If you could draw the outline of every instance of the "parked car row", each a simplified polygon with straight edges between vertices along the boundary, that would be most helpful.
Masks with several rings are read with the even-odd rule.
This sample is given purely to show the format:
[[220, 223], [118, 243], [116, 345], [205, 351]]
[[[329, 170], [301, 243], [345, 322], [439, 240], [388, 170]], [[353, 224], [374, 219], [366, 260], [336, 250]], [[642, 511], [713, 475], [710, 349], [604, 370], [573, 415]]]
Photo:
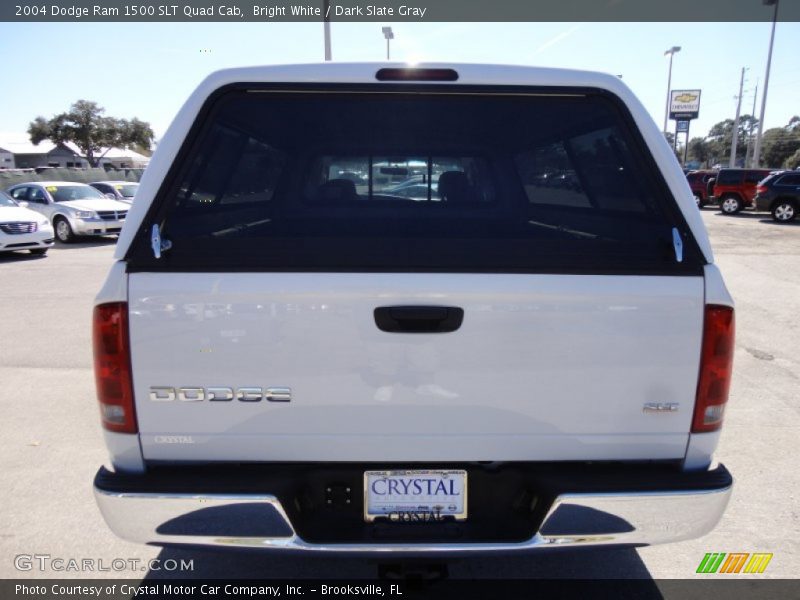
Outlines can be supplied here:
[[699, 208], [712, 202], [717, 204], [723, 214], [733, 215], [750, 208], [771, 213], [774, 220], [778, 222], [789, 222], [794, 220], [800, 207], [800, 171], [780, 171], [764, 169], [724, 168], [717, 170], [698, 170], [687, 173], [686, 177]]
[[[32, 253], [44, 255], [57, 238], [60, 242], [69, 243], [81, 236], [100, 236], [120, 233], [139, 184], [125, 181], [101, 181], [88, 184], [62, 181], [46, 181], [16, 184], [8, 189], [8, 193], [0, 191], [0, 252], [27, 250]], [[772, 171], [768, 169], [750, 169], [725, 168], [718, 170], [691, 170], [686, 176], [699, 208], [715, 201], [723, 214], [733, 215], [747, 208], [770, 212], [776, 222], [789, 222], [795, 219], [800, 208], [800, 171]], [[398, 195], [414, 196], [422, 186], [427, 196], [427, 185], [400, 185], [396, 189]]]
[[17, 184], [12, 186], [0, 196], [0, 252], [27, 250], [36, 254], [45, 254], [57, 238], [60, 242], [69, 243], [81, 236], [99, 236], [120, 233], [138, 184], [124, 181], [107, 181], [88, 184], [63, 181], [38, 181]]

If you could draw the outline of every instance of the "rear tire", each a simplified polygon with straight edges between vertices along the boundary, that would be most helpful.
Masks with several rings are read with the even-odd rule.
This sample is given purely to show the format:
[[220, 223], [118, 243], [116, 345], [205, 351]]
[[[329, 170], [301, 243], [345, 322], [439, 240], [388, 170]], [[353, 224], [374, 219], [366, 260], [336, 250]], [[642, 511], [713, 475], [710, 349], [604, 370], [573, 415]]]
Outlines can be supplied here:
[[797, 215], [797, 206], [795, 202], [791, 200], [782, 200], [775, 203], [771, 210], [772, 216], [775, 222], [786, 223], [793, 221]]
[[46, 255], [47, 252], [49, 248], [36, 248], [34, 249], [30, 249], [29, 252], [33, 255], [37, 255], [42, 256]]
[[698, 194], [695, 194], [694, 197], [698, 209], [702, 209], [705, 205], [706, 203], [702, 197]]
[[56, 237], [60, 242], [67, 244], [73, 242], [75, 238], [75, 234], [72, 230], [68, 220], [62, 217], [57, 217], [54, 221], [54, 226]]
[[736, 195], [726, 195], [721, 198], [720, 203], [720, 208], [722, 213], [728, 215], [734, 215], [741, 211], [743, 207], [742, 202]]

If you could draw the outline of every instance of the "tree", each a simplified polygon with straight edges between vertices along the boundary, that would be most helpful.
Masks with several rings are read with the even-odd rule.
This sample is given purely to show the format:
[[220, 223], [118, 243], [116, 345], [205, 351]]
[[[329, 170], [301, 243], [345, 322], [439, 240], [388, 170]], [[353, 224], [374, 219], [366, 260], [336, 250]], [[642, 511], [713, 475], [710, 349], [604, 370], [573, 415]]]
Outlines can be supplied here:
[[762, 154], [765, 165], [769, 167], [775, 167], [785, 164], [800, 148], [800, 118], [794, 116], [785, 127], [772, 128], [764, 132], [762, 139]]
[[792, 169], [796, 169], [800, 168], [800, 148], [795, 153], [786, 159], [783, 164], [783, 168]]
[[71, 142], [77, 146], [92, 167], [96, 167], [102, 157], [111, 147], [124, 148], [139, 147], [149, 150], [155, 134], [149, 124], [136, 118], [128, 120], [104, 116], [105, 110], [95, 102], [79, 100], [71, 106], [69, 111], [54, 116], [48, 120], [40, 116], [30, 123], [28, 133], [33, 144], [37, 145], [45, 139], [57, 144]]
[[688, 151], [688, 157], [692, 160], [700, 162], [706, 167], [710, 156], [710, 152], [707, 144], [704, 138], [696, 137], [689, 140]]
[[[714, 162], [721, 162], [725, 163], [729, 160], [733, 136], [734, 119], [727, 119], [714, 125], [711, 129], [706, 139], [707, 146], [710, 156]], [[751, 130], [754, 132], [759, 120], [750, 115], [741, 115], [739, 120], [736, 159], [744, 159], [746, 153], [747, 143], [747, 138]]]

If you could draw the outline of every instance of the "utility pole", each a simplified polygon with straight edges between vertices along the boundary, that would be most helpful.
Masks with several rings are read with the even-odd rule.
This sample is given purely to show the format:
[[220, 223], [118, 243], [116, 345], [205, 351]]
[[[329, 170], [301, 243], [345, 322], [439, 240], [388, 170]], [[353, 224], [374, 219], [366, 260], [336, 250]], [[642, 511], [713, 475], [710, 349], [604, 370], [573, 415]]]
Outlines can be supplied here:
[[755, 116], [756, 104], [758, 89], [758, 78], [756, 81], [753, 99], [753, 106], [751, 114], [751, 118], [747, 142], [745, 162], [745, 167], [751, 167], [750, 161], [751, 151], [751, 144], [753, 140], [753, 132]]
[[324, 51], [325, 61], [332, 61], [330, 25], [329, 15], [330, 9], [330, 0], [324, 0], [323, 6], [324, 28]]
[[753, 167], [758, 168], [760, 161], [760, 150], [762, 138], [768, 87], [773, 47], [778, 10], [779, 0], [763, 0], [763, 5], [774, 5], [774, 12], [768, 54], [765, 77], [765, 81], [762, 99], [757, 136], [755, 142], [753, 157]]
[[737, 103], [736, 114], [734, 122], [732, 134], [731, 153], [729, 164], [731, 168], [735, 167], [737, 145], [738, 141], [738, 131], [741, 107], [744, 79], [746, 68], [742, 67], [741, 73], [739, 93], [737, 99]]

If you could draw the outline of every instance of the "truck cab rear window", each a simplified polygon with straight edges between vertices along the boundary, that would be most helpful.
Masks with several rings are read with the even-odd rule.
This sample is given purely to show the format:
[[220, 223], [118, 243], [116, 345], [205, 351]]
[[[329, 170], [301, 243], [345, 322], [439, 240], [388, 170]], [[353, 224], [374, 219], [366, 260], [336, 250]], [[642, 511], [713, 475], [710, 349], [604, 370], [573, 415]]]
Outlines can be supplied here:
[[[684, 263], [674, 261], [672, 227], [686, 229], [652, 159], [643, 152], [644, 144], [633, 136], [626, 112], [603, 94], [511, 93], [411, 93], [392, 86], [391, 91], [345, 90], [232, 90], [218, 98], [201, 119], [162, 189], [128, 258], [133, 268], [328, 271], [546, 272], [567, 270], [653, 272], [697, 269], [699, 254], [690, 242]], [[161, 235], [173, 244], [159, 260], [149, 250], [148, 223], [161, 222]]]

